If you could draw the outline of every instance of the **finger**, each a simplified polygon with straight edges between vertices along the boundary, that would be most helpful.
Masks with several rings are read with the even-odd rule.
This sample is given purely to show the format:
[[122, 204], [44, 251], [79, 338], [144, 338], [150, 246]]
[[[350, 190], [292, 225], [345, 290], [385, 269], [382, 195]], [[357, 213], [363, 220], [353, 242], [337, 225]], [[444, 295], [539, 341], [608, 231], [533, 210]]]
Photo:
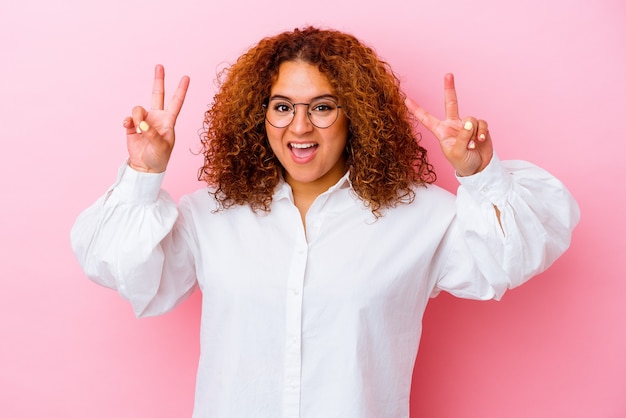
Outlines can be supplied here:
[[404, 101], [408, 109], [418, 120], [422, 124], [429, 130], [434, 133], [437, 128], [441, 122], [440, 120], [433, 116], [421, 107], [411, 99], [408, 98]]
[[141, 106], [137, 106], [135, 107], [134, 107], [131, 114], [132, 116], [132, 125], [135, 127], [136, 133], [142, 133], [140, 128], [140, 124], [143, 122], [147, 114], [146, 110], [142, 107]]
[[444, 76], [444, 99], [446, 119], [459, 120], [458, 102], [455, 87], [454, 78], [453, 74], [449, 73]]
[[459, 135], [459, 139], [461, 143], [465, 145], [468, 150], [472, 150], [476, 148], [476, 134], [478, 126], [478, 121], [474, 118], [470, 117], [463, 120], [463, 130], [460, 131]]
[[486, 121], [482, 120], [478, 120], [477, 135], [477, 137], [478, 141], [483, 142], [486, 140], [489, 134], [488, 125]]
[[177, 118], [183, 105], [190, 82], [190, 78], [187, 76], [183, 76], [180, 81], [178, 86], [172, 98], [168, 104], [167, 108], [167, 112], [173, 115], [175, 119]]
[[152, 96], [151, 109], [163, 110], [164, 106], [164, 67], [158, 63], [155, 68], [153, 85], [152, 92]]
[[136, 128], [134, 123], [132, 117], [126, 117], [123, 121], [123, 127], [126, 128], [126, 134], [131, 134], [136, 133]]

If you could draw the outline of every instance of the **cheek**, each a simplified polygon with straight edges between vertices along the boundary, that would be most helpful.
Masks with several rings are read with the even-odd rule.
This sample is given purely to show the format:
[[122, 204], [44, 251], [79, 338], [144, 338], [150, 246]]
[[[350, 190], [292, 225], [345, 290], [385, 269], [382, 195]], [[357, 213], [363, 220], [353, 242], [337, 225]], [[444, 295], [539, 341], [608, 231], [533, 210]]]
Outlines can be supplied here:
[[275, 155], [278, 155], [281, 147], [282, 140], [282, 136], [280, 132], [277, 132], [277, 129], [266, 123], [266, 134], [268, 142], [271, 148]]
[[336, 128], [332, 135], [335, 139], [334, 141], [336, 148], [345, 149], [348, 139], [349, 135], [347, 123], [344, 120], [343, 123], [339, 124]]

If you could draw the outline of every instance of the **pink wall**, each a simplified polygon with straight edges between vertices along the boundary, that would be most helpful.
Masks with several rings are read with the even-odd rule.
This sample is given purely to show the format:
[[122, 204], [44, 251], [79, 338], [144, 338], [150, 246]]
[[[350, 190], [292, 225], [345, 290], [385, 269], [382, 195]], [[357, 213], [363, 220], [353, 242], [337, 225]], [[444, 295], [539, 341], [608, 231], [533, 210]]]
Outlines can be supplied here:
[[[228, 1], [109, 0], [104, 2], [24, 0], [0, 4], [0, 189], [4, 194], [0, 230], [0, 415], [10, 417], [190, 417], [198, 348], [199, 294], [170, 314], [155, 319], [135, 320], [127, 303], [84, 278], [69, 248], [69, 230], [76, 215], [107, 188], [126, 155], [121, 121], [134, 104], [149, 104], [152, 68], [158, 62], [165, 64], [172, 85], [183, 73], [192, 76], [191, 90], [179, 121], [178, 140], [165, 186], [177, 197], [199, 186], [194, 176], [201, 161], [188, 151], [196, 149], [202, 114], [214, 93], [214, 73], [263, 36], [311, 23], [350, 31], [376, 48], [402, 78], [407, 93], [441, 116], [442, 75], [449, 70], [456, 74], [461, 111], [488, 119], [500, 157], [530, 159], [561, 177], [579, 200], [583, 215], [570, 251], [542, 276], [507, 295], [501, 303], [462, 301], [444, 295], [432, 301], [426, 314], [422, 347], [416, 368], [412, 405], [415, 417], [626, 417], [626, 279], [624, 263], [624, 132], [626, 85], [626, 8], [622, 0], [479, 0], [385, 1], [352, 0], [283, 3], [279, 11], [272, 2]], [[424, 137], [439, 171], [441, 185], [454, 189], [453, 179], [430, 135]]]

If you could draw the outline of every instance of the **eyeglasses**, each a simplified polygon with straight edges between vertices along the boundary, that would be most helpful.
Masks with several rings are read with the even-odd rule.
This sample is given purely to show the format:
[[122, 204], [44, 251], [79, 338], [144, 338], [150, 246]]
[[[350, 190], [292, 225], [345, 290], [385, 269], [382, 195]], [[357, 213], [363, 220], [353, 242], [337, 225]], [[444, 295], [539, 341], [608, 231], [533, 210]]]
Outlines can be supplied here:
[[286, 99], [282, 98], [271, 98], [268, 103], [263, 105], [266, 109], [266, 120], [273, 126], [277, 128], [284, 128], [290, 125], [295, 116], [297, 105], [302, 105], [307, 107], [306, 111], [309, 120], [315, 127], [323, 129], [327, 128], [334, 124], [338, 117], [340, 107], [336, 101], [330, 98], [322, 98], [316, 99], [309, 103], [293, 103]]

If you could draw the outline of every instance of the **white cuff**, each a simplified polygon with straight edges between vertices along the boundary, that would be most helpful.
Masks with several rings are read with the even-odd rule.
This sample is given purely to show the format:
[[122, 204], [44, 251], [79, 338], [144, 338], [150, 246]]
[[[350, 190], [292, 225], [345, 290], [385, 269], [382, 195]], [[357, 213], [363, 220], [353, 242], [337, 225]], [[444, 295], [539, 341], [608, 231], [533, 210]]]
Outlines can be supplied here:
[[114, 194], [121, 201], [133, 204], [150, 204], [156, 201], [160, 191], [165, 172], [159, 173], [150, 173], [140, 172], [130, 167], [127, 161], [119, 168], [117, 182], [112, 186], [109, 192]]
[[486, 199], [495, 205], [502, 204], [506, 201], [506, 197], [511, 189], [513, 182], [511, 175], [502, 164], [494, 151], [491, 162], [480, 172], [470, 176], [463, 177], [456, 175], [459, 182], [473, 198], [479, 201]]

